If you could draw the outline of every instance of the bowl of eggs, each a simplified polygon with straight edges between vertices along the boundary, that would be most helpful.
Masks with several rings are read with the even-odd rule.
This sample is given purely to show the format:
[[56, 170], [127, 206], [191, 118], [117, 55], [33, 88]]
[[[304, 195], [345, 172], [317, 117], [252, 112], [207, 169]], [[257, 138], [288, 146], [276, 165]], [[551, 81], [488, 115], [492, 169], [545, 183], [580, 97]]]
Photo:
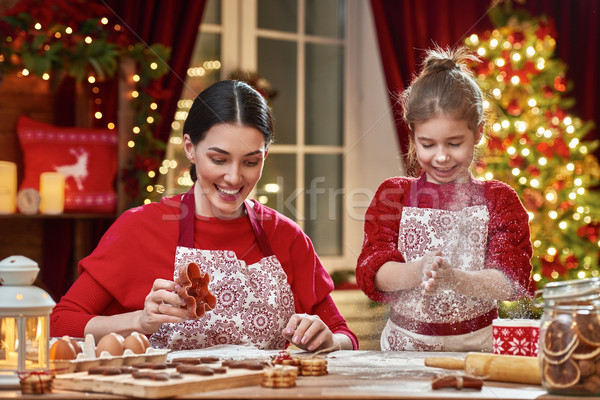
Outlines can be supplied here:
[[57, 374], [73, 372], [86, 371], [94, 366], [103, 365], [117, 366], [124, 365], [130, 365], [142, 362], [164, 362], [170, 349], [156, 349], [151, 347], [146, 336], [138, 332], [133, 332], [126, 337], [116, 333], [110, 333], [102, 337], [96, 345], [93, 335], [87, 334], [83, 343], [66, 335], [51, 342], [49, 354], [51, 369]]

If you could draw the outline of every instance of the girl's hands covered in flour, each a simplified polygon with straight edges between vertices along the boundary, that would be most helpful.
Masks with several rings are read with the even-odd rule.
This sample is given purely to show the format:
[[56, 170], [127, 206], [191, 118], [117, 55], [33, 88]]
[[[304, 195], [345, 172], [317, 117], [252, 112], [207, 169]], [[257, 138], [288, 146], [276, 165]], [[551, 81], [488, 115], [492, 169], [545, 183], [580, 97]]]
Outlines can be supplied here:
[[438, 251], [426, 254], [421, 260], [422, 276], [421, 288], [424, 295], [431, 294], [437, 290], [452, 287], [453, 273], [454, 271], [449, 263], [441, 257], [442, 252], [438, 250]]
[[142, 333], [149, 334], [156, 332], [162, 323], [176, 323], [185, 321], [186, 309], [180, 306], [185, 306], [185, 302], [175, 293], [177, 286], [175, 282], [163, 279], [156, 279], [150, 292], [145, 299], [144, 306], [140, 318], [140, 325]]

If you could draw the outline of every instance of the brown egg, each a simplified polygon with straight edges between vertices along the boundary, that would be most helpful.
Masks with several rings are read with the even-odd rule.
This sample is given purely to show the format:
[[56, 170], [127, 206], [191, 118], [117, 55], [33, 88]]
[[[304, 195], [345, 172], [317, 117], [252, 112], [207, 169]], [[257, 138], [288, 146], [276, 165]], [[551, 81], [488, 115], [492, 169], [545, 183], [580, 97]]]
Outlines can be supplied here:
[[127, 336], [124, 341], [123, 343], [124, 349], [130, 349], [133, 353], [138, 354], [143, 354], [145, 350], [143, 341], [141, 339], [138, 335], [130, 334], [132, 335]]
[[72, 360], [76, 358], [77, 353], [70, 340], [70, 339], [61, 338], [56, 341], [51, 347], [49, 351], [49, 356], [50, 360]]
[[147, 336], [142, 333], [137, 332], [133, 332], [132, 335], [136, 334], [137, 333], [140, 338], [141, 340], [142, 338], [142, 343], [144, 343], [144, 352], [149, 346], [150, 348], [150, 341], [149, 341]]
[[132, 332], [132, 335], [140, 336], [139, 337], [144, 345], [144, 351], [151, 346], [148, 339], [147, 336], [141, 333], [137, 332]]
[[81, 346], [78, 341], [72, 338], [70, 338], [70, 342], [74, 349], [77, 355], [78, 354], [82, 352], [82, 350]]
[[109, 353], [113, 356], [119, 356], [123, 355], [124, 349], [123, 345], [124, 339], [122, 335], [115, 333], [109, 333], [101, 338], [96, 347], [96, 356], [99, 357], [103, 351], [107, 351]]

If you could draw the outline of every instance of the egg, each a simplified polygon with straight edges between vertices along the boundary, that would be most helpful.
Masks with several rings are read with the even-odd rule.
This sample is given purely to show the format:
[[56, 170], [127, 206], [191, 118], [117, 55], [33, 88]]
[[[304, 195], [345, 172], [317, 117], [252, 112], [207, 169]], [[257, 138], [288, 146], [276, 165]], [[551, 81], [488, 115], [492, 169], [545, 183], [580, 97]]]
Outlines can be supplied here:
[[112, 356], [119, 356], [123, 355], [124, 349], [123, 342], [124, 344], [124, 339], [122, 335], [115, 333], [109, 333], [101, 338], [96, 347], [96, 356], [99, 358], [103, 351], [109, 352]]
[[69, 340], [75, 351], [76, 355], [82, 352], [82, 348], [78, 341], [72, 338], [69, 339]]
[[71, 360], [75, 359], [77, 354], [76, 350], [71, 342], [70, 338], [66, 337], [67, 338], [62, 338], [53, 343], [49, 351], [49, 356], [50, 360]]
[[137, 333], [144, 344], [144, 350], [145, 350], [150, 347], [151, 347], [148, 339], [147, 336], [141, 333], [133, 332], [136, 333]]
[[135, 331], [131, 333], [131, 335], [136, 336], [138, 336], [142, 342], [144, 346], [144, 351], [151, 346], [148, 339], [146, 335]]
[[138, 354], [143, 354], [145, 350], [144, 344], [141, 338], [137, 335], [131, 334], [125, 338], [123, 343], [124, 349], [130, 349], [133, 353]]

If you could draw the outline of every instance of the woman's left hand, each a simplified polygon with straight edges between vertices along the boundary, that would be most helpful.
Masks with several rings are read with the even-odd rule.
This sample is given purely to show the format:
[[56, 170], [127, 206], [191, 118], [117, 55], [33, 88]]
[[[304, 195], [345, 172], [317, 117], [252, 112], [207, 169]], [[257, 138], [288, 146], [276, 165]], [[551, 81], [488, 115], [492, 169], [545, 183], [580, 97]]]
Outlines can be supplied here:
[[285, 339], [294, 345], [304, 350], [313, 351], [334, 346], [334, 335], [326, 324], [317, 315], [299, 314], [294, 314], [290, 319], [286, 327], [282, 332]]

